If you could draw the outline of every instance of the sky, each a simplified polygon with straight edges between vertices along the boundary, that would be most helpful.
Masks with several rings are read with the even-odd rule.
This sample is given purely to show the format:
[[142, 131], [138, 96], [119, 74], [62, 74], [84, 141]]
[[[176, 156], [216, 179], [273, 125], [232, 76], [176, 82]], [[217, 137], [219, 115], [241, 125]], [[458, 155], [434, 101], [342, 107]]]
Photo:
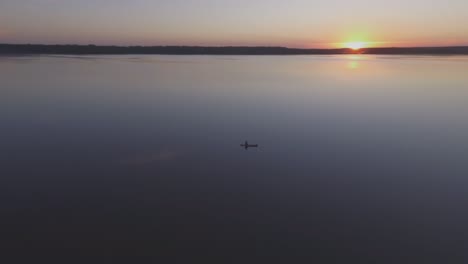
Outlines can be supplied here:
[[280, 46], [310, 48], [331, 48], [342, 47], [351, 42], [363, 42], [368, 46], [435, 46], [468, 45], [468, 0], [326, 0], [322, 1], [300, 0], [114, 0], [0, 0], [0, 43], [131, 45], [197, 45], [220, 46], [228, 45], [265, 46]]

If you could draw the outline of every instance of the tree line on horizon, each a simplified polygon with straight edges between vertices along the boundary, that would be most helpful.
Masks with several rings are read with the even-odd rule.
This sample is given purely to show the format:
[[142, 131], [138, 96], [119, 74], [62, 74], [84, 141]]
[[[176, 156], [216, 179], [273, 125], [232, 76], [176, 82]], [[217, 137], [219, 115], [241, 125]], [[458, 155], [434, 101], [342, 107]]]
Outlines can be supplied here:
[[132, 54], [156, 54], [179, 55], [306, 55], [321, 54], [325, 55], [342, 54], [407, 54], [422, 55], [426, 54], [439, 55], [454, 55], [459, 54], [468, 55], [468, 47], [464, 46], [456, 47], [431, 47], [367, 48], [356, 50], [346, 48], [338, 49], [305, 49], [281, 47], [245, 46], [204, 47], [202, 46], [107, 46], [85, 45], [52, 45], [30, 44], [0, 44], [0, 54], [46, 54], [105, 55]]

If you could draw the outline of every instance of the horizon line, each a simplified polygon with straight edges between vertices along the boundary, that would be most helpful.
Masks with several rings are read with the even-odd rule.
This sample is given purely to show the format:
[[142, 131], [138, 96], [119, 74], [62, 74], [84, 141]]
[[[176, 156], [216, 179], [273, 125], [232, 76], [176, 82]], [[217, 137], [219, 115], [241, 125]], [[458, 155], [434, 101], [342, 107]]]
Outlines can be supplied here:
[[123, 48], [138, 47], [142, 48], [163, 47], [176, 47], [199, 48], [279, 48], [295, 50], [322, 50], [326, 51], [335, 50], [352, 50], [356, 51], [360, 50], [379, 49], [388, 49], [411, 48], [468, 48], [468, 44], [462, 45], [442, 45], [414, 46], [390, 46], [368, 47], [364, 47], [357, 50], [350, 48], [346, 47], [328, 48], [305, 48], [293, 47], [277, 45], [191, 45], [187, 44], [179, 45], [172, 44], [166, 45], [128, 45], [106, 44], [74, 44], [70, 43], [64, 44], [53, 44], [31, 43], [0, 43], [3, 46], [7, 45], [16, 46], [63, 46], [102, 47], [116, 47]]
[[92, 55], [127, 55], [131, 54], [164, 55], [347, 55], [363, 55], [367, 54], [372, 55], [468, 55], [468, 46], [406, 47], [366, 47], [355, 49], [346, 47], [342, 48], [327, 49], [311, 48], [293, 48], [278, 46], [102, 46], [91, 44], [0, 44], [0, 54], [59, 54]]

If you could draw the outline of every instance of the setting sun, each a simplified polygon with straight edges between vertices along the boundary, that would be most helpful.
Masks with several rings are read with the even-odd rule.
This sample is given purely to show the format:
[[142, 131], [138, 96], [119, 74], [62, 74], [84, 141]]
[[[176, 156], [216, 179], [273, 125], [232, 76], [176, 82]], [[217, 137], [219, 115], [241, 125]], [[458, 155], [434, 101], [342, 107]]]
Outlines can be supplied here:
[[362, 48], [366, 47], [366, 43], [362, 42], [348, 42], [343, 45], [347, 48], [349, 48], [354, 50], [358, 50]]

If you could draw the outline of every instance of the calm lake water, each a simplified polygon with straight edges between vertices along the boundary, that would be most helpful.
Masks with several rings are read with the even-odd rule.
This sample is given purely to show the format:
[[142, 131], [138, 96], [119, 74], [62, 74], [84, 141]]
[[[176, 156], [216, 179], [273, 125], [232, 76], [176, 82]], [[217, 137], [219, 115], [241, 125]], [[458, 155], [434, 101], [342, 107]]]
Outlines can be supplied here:
[[[244, 263], [274, 261], [293, 263], [297, 260], [349, 263], [424, 263], [468, 260], [468, 57], [376, 56], [129, 56], [72, 56], [0, 57], [0, 239], [3, 249], [29, 258], [99, 256], [108, 259], [135, 261], [168, 258], [173, 262], [191, 263], [195, 260], [216, 260], [222, 263]], [[239, 146], [246, 140], [260, 147], [246, 150]]]

